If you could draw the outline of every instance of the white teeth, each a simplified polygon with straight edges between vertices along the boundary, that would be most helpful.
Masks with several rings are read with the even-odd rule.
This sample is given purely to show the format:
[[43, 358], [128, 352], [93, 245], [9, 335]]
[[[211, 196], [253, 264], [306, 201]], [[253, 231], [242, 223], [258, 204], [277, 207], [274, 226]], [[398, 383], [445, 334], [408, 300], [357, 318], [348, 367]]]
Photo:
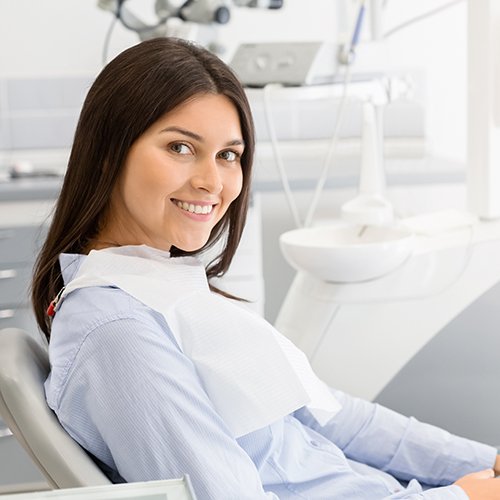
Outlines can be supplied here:
[[211, 205], [198, 205], [190, 204], [186, 202], [178, 201], [176, 201], [177, 206], [182, 209], [192, 213], [199, 214], [208, 214], [212, 212], [213, 206]]

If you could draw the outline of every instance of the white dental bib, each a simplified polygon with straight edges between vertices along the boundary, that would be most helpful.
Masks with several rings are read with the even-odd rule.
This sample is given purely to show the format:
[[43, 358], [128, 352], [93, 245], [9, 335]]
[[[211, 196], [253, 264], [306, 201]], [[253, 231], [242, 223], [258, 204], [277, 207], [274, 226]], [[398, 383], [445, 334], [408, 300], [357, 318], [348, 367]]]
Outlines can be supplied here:
[[170, 258], [169, 253], [145, 246], [126, 246], [90, 252], [82, 264], [76, 276], [64, 289], [61, 299], [79, 288], [95, 286], [116, 286], [142, 303], [163, 315], [181, 350], [192, 360], [208, 396], [234, 436], [238, 437], [264, 427], [303, 406], [307, 407], [322, 426], [340, 410], [341, 406], [324, 383], [315, 376], [305, 355], [261, 317], [223, 297], [210, 291], [203, 265], [193, 257]]

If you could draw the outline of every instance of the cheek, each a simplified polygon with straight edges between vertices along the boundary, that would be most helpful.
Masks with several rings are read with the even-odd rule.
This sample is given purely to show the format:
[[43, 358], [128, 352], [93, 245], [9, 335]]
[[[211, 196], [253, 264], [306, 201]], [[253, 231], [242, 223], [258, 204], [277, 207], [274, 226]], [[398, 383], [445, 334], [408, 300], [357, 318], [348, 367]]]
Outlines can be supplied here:
[[232, 176], [231, 183], [227, 186], [229, 186], [228, 191], [228, 202], [232, 202], [238, 197], [241, 192], [243, 184], [243, 174], [241, 168], [235, 172], [234, 171]]
[[[150, 152], [138, 158], [132, 157], [125, 174], [124, 179], [124, 187], [129, 196], [135, 200], [141, 203], [148, 201], [152, 202], [163, 196], [164, 194], [176, 181], [172, 172], [168, 169], [157, 155]], [[147, 192], [147, 197], [144, 196]]]

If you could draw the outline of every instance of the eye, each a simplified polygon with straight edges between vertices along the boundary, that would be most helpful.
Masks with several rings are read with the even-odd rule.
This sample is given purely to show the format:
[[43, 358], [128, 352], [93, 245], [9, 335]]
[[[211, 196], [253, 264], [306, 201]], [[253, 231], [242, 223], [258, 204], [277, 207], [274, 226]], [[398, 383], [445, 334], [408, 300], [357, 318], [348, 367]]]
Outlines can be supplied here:
[[174, 143], [169, 146], [170, 150], [177, 154], [186, 155], [191, 154], [191, 150], [189, 146], [183, 143]]
[[229, 162], [234, 162], [238, 160], [241, 156], [241, 154], [235, 151], [231, 150], [226, 150], [221, 152], [220, 152], [218, 156], [222, 159]]

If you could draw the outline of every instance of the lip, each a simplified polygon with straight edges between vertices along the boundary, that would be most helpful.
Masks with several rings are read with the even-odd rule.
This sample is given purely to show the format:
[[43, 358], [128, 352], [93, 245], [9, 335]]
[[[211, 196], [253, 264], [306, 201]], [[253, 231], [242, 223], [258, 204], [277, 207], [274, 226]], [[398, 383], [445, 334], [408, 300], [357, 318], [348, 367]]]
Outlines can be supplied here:
[[[193, 220], [201, 222], [205, 222], [211, 220], [215, 211], [216, 203], [204, 201], [193, 201], [176, 199], [172, 198], [171, 200], [174, 206], [185, 216]], [[206, 214], [200, 213], [195, 213], [185, 210], [181, 208], [176, 204], [179, 202], [201, 206], [212, 206], [213, 208], [210, 212]]]
[[196, 205], [202, 206], [206, 206], [213, 205], [213, 206], [217, 205], [217, 202], [209, 201], [197, 201], [181, 199], [171, 198], [171, 200], [174, 204], [178, 202], [186, 203]]

